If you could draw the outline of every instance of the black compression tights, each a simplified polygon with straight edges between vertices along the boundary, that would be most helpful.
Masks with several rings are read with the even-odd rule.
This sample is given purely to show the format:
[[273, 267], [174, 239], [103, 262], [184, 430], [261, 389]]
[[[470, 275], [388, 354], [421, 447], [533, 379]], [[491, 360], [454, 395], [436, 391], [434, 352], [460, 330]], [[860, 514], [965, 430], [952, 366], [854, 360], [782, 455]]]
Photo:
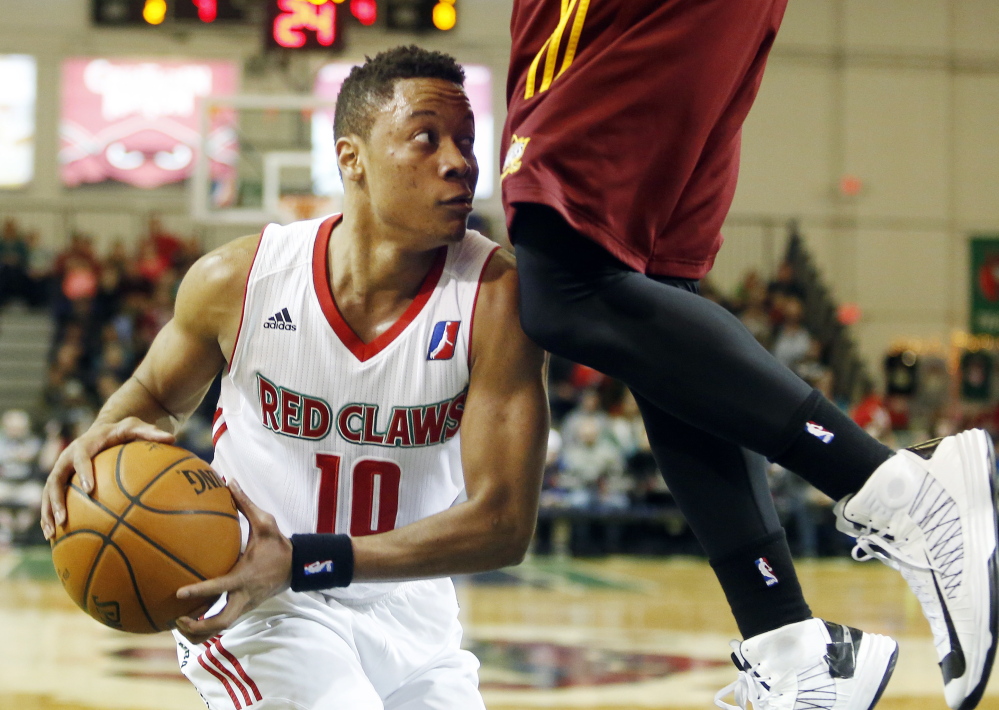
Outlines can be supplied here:
[[781, 529], [769, 492], [763, 457], [746, 449], [772, 456], [788, 444], [788, 424], [813, 392], [807, 384], [777, 363], [730, 312], [696, 294], [696, 282], [684, 280], [655, 280], [626, 268], [599, 246], [572, 230], [553, 209], [527, 204], [519, 208], [513, 230], [521, 289], [521, 319], [525, 332], [546, 350], [597, 369], [626, 383], [637, 397], [657, 459], [670, 489], [709, 556], [723, 555], [749, 541]]

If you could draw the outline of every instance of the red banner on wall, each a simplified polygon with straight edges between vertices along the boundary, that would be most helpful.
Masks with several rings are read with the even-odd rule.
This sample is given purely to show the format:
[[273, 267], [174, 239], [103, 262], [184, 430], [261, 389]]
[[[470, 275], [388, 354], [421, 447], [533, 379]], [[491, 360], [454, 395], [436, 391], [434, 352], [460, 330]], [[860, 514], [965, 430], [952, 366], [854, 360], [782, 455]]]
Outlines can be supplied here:
[[[204, 96], [234, 94], [237, 88], [238, 70], [235, 63], [222, 61], [201, 62], [179, 61], [123, 61], [99, 59], [67, 59], [63, 64], [62, 108], [60, 128], [60, 173], [63, 184], [72, 187], [85, 183], [118, 181], [142, 188], [153, 188], [183, 180], [191, 175], [201, 142], [198, 129], [198, 102]], [[234, 180], [238, 149], [232, 111], [220, 111], [210, 117], [210, 129], [206, 144], [212, 177], [216, 182], [225, 183]]]

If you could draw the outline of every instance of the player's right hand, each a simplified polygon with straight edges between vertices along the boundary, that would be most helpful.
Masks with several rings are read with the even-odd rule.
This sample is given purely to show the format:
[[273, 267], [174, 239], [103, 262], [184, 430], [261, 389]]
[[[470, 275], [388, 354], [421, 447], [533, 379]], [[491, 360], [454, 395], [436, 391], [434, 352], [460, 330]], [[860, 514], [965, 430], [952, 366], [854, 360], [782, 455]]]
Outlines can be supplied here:
[[169, 444], [174, 443], [174, 436], [136, 417], [130, 417], [111, 423], [97, 421], [82, 435], [69, 444], [60, 454], [47, 478], [44, 488], [41, 507], [41, 526], [45, 537], [48, 541], [54, 536], [56, 525], [63, 525], [66, 519], [65, 504], [67, 487], [74, 473], [79, 475], [80, 486], [89, 494], [94, 489], [94, 477], [92, 460], [99, 452], [112, 446], [140, 439]]
[[292, 542], [282, 534], [274, 516], [257, 507], [244, 493], [235, 480], [230, 480], [228, 486], [238, 509], [250, 524], [250, 534], [244, 551], [232, 569], [224, 575], [180, 588], [177, 592], [178, 599], [204, 598], [210, 606], [225, 592], [226, 604], [215, 616], [199, 619], [197, 612], [175, 619], [176, 629], [193, 644], [203, 643], [232, 626], [241, 616], [291, 586]]

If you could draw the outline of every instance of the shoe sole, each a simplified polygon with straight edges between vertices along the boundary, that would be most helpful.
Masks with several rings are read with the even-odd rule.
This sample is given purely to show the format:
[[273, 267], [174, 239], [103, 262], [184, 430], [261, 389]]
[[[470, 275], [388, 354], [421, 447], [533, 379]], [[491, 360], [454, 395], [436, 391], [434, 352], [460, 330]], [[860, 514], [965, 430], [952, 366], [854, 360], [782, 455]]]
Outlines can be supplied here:
[[[986, 473], [992, 517], [992, 553], [988, 561], [988, 578], [990, 605], [989, 622], [989, 630], [991, 634], [991, 644], [986, 653], [979, 682], [955, 710], [971, 710], [978, 705], [986, 688], [994, 662], [999, 631], [999, 590], [997, 590], [997, 570], [999, 570], [999, 516], [997, 510], [994, 479], [996, 470], [995, 463], [994, 447], [988, 434], [981, 430], [972, 430], [978, 440], [978, 445], [984, 449], [987, 455], [988, 466]], [[961, 441], [962, 459], [966, 448]], [[974, 493], [969, 489], [969, 497]]]

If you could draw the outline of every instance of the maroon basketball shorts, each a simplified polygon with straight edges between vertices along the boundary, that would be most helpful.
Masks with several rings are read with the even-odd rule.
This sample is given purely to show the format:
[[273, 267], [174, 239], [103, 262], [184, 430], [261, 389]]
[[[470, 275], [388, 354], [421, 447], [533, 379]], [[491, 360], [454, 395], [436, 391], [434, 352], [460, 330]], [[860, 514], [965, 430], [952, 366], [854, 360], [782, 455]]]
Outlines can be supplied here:
[[633, 269], [645, 273], [695, 279], [705, 276], [721, 243], [720, 229], [730, 206], [737, 179], [741, 127], [757, 93], [768, 54], [783, 15], [786, 0], [626, 0], [598, 2], [547, 0], [516, 0], [512, 25], [513, 45], [508, 85], [509, 111], [504, 135], [503, 196], [509, 225], [518, 202], [542, 203], [557, 209], [573, 228], [594, 240]]

